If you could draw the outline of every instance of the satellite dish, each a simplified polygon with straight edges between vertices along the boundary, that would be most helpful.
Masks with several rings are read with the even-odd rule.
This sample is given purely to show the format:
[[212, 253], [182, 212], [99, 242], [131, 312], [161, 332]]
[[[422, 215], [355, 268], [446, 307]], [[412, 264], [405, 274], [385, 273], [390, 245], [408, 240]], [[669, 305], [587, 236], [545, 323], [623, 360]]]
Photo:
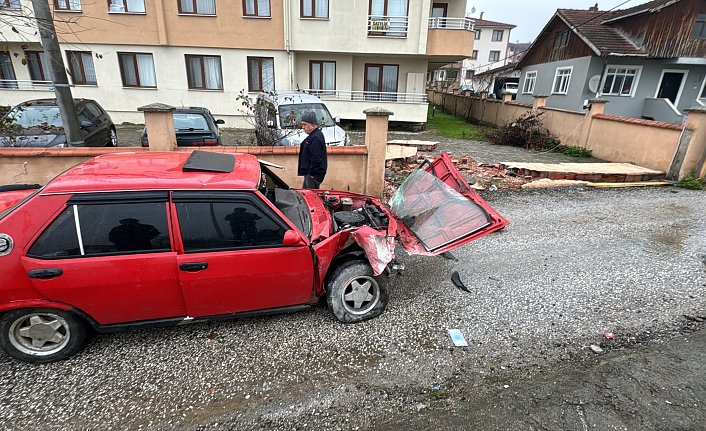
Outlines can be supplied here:
[[593, 93], [597, 93], [598, 92], [601, 79], [601, 75], [594, 75], [589, 79], [588, 86], [589, 90]]

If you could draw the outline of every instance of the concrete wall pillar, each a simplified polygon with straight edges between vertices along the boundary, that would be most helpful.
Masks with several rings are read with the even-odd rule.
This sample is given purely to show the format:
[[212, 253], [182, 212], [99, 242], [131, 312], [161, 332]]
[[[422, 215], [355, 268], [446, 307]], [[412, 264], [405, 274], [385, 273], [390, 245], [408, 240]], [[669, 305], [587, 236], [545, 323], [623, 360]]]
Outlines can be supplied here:
[[487, 99], [489, 94], [488, 91], [481, 91], [480, 94], [480, 99], [483, 100]]
[[592, 99], [589, 102], [590, 106], [589, 110], [585, 117], [582, 125], [580, 138], [578, 143], [580, 147], [589, 148], [590, 132], [594, 116], [599, 114], [603, 114], [605, 110], [605, 105], [608, 101], [604, 99]]
[[545, 107], [546, 105], [547, 100], [549, 96], [545, 95], [535, 95], [534, 98], [533, 103], [533, 107], [532, 109], [534, 110]]
[[382, 197], [384, 189], [384, 184], [385, 162], [389, 116], [393, 115], [392, 112], [380, 107], [373, 107], [363, 111], [366, 115], [366, 121], [365, 144], [367, 148], [367, 156], [366, 179], [365, 194]]
[[150, 151], [174, 151], [177, 146], [173, 117], [174, 107], [160, 103], [154, 103], [149, 105], [143, 106], [138, 108], [139, 111], [144, 113]]
[[514, 96], [510, 93], [503, 93], [502, 96], [502, 103], [504, 104], [512, 101], [512, 96]]
[[680, 180], [693, 171], [701, 178], [706, 178], [706, 108], [701, 107], [687, 109], [687, 116], [685, 120], [685, 128], [692, 130], [691, 138], [679, 171], [678, 179]]

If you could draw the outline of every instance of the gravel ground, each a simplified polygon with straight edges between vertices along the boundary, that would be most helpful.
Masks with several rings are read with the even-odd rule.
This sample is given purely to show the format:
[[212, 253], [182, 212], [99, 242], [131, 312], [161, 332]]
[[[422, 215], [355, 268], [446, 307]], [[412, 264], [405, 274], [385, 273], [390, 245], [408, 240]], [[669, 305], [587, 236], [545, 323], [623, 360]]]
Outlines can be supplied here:
[[[36, 366], [18, 363], [0, 355], [0, 429], [16, 430], [153, 429], [245, 430], [340, 429], [369, 429], [436, 409], [457, 415], [465, 392], [505, 383], [510, 376], [528, 378], [563, 364], [579, 363], [593, 356], [587, 346], [601, 342], [604, 331], [615, 332], [615, 343], [603, 343], [605, 350], [618, 349], [640, 341], [669, 339], [683, 327], [683, 315], [703, 315], [706, 305], [706, 210], [703, 192], [664, 188], [605, 190], [573, 188], [535, 191], [500, 191], [484, 195], [491, 205], [511, 221], [510, 227], [454, 251], [457, 261], [436, 257], [405, 256], [406, 274], [391, 279], [389, 308], [381, 317], [356, 325], [339, 325], [323, 307], [296, 314], [97, 336], [83, 352], [64, 362]], [[446, 330], [450, 328], [460, 328], [471, 347], [452, 348]], [[449, 280], [456, 269], [472, 293], [461, 292]], [[686, 406], [685, 411], [704, 425], [704, 409]]]

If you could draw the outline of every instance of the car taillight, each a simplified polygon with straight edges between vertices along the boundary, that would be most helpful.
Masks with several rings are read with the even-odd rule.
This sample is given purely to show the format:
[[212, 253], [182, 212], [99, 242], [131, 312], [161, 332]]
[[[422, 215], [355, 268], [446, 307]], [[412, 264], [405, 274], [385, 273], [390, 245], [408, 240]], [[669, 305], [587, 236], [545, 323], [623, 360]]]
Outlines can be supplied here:
[[204, 139], [203, 144], [205, 146], [213, 146], [217, 145], [217, 140], [215, 139]]
[[149, 143], [147, 139], [145, 140], [141, 143], [142, 148], [143, 147], [149, 147]]

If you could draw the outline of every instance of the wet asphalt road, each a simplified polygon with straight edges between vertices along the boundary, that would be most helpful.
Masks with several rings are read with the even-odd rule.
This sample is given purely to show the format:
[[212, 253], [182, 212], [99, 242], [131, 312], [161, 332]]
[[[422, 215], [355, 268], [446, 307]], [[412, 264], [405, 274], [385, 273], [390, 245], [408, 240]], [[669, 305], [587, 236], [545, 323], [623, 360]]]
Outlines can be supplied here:
[[[157, 330], [146, 330], [96, 337], [84, 351], [64, 362], [38, 366], [20, 364], [0, 355], [0, 429], [20, 430], [147, 429], [255, 429], [270, 430], [313, 429], [368, 429], [401, 417], [423, 414], [430, 408], [476, 386], [505, 384], [505, 373], [530, 376], [561, 364], [577, 363], [593, 355], [587, 346], [601, 342], [604, 331], [613, 331], [618, 346], [650, 338], [668, 337], [682, 325], [684, 316], [706, 311], [706, 194], [679, 189], [569, 189], [486, 192], [487, 201], [513, 223], [505, 229], [454, 251], [457, 261], [442, 258], [404, 257], [407, 273], [391, 281], [389, 308], [381, 317], [358, 325], [339, 325], [323, 307], [296, 314]], [[470, 345], [468, 349], [452, 348], [447, 329], [460, 328]], [[472, 292], [461, 292], [449, 281], [454, 269]]]

